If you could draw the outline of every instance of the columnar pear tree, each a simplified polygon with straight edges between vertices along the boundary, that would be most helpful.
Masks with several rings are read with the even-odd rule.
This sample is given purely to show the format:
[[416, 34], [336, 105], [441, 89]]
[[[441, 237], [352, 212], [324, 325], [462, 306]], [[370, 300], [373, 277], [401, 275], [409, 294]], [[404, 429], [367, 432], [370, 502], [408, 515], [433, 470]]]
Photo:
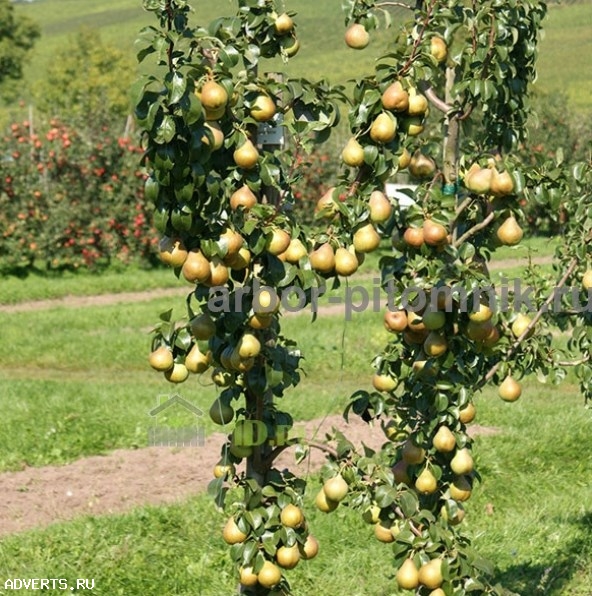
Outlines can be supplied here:
[[[144, 0], [144, 6], [159, 22], [141, 32], [139, 60], [151, 64], [135, 87], [136, 117], [145, 134], [146, 195], [155, 202], [154, 221], [161, 234], [161, 258], [191, 286], [182, 320], [164, 313], [154, 335], [150, 363], [174, 384], [193, 374], [210, 375], [220, 392], [209, 413], [214, 421], [230, 431], [209, 489], [229, 515], [222, 534], [230, 549], [241, 594], [290, 593], [289, 569], [315, 556], [319, 547], [303, 506], [304, 490], [317, 490], [315, 505], [328, 514], [341, 504], [359, 512], [374, 528], [376, 539], [391, 544], [397, 586], [421, 594], [500, 593], [490, 582], [491, 568], [473, 549], [462, 529], [464, 506], [478, 480], [467, 426], [476, 416], [473, 396], [491, 382], [507, 402], [521, 397], [520, 377], [534, 373], [544, 380], [560, 381], [567, 366], [576, 365], [584, 392], [590, 392], [590, 313], [585, 311], [592, 275], [586, 268], [591, 256], [590, 164], [580, 164], [568, 173], [557, 163], [523, 172], [511, 152], [524, 138], [529, 84], [534, 80], [538, 34], [547, 6], [537, 0], [419, 0], [415, 3], [345, 0], [345, 52], [364, 49], [377, 26], [392, 27], [391, 43], [376, 59], [374, 71], [354, 83], [353, 96], [325, 81], [271, 77], [262, 72], [259, 61], [279, 56], [287, 63], [300, 49], [293, 13], [281, 11], [273, 0], [237, 0], [237, 14], [203, 25], [190, 22], [191, 6], [184, 0]], [[295, 339], [282, 335], [280, 295], [287, 288], [297, 289], [303, 308], [330, 284], [355, 274], [366, 253], [378, 249], [382, 239], [388, 243], [380, 262], [385, 294], [384, 325], [393, 335], [379, 355], [368, 355], [370, 385], [351, 396], [344, 415], [359, 415], [386, 438], [381, 449], [360, 451], [337, 430], [332, 442], [318, 445], [290, 437], [289, 400], [296, 395], [302, 356]], [[558, 254], [556, 280], [529, 269], [531, 309], [509, 300], [512, 307], [499, 310], [487, 263], [498, 246], [519, 244], [522, 200], [543, 200], [554, 191], [574, 193], [567, 241]], [[314, 227], [305, 227], [294, 218], [292, 187], [300, 176], [293, 153], [326, 141], [345, 113], [351, 137], [342, 150], [343, 169], [331, 190], [318, 200]], [[273, 467], [278, 454], [295, 443], [301, 458], [311, 446], [327, 452], [320, 491], [289, 472]], [[419, 182], [406, 206], [385, 196], [384, 183], [405, 169]], [[258, 143], [261, 124], [283, 127], [290, 141], [285, 148]], [[553, 345], [553, 325], [572, 332], [569, 358]]]

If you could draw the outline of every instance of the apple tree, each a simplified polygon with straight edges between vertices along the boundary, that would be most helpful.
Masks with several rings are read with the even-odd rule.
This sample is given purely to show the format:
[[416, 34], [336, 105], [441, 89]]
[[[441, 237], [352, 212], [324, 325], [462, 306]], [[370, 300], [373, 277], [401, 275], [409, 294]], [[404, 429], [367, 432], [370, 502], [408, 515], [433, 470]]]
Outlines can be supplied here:
[[[134, 87], [136, 117], [145, 134], [146, 195], [155, 203], [154, 221], [162, 235], [160, 257], [191, 285], [184, 319], [164, 313], [154, 335], [149, 363], [172, 383], [184, 382], [190, 374], [209, 375], [220, 390], [209, 416], [230, 431], [209, 489], [230, 515], [222, 533], [235, 564], [241, 594], [291, 593], [286, 571], [315, 556], [319, 547], [302, 507], [306, 481], [273, 465], [281, 451], [295, 444], [300, 458], [313, 446], [328, 454], [315, 504], [327, 514], [341, 504], [359, 511], [374, 528], [376, 539], [391, 544], [398, 587], [422, 594], [500, 593], [490, 582], [491, 566], [476, 553], [462, 530], [463, 506], [478, 481], [467, 426], [477, 414], [472, 399], [488, 382], [498, 385], [501, 398], [512, 402], [521, 396], [520, 378], [530, 373], [559, 382], [567, 365], [576, 365], [584, 388], [589, 391], [590, 315], [584, 310], [592, 274], [584, 271], [590, 260], [590, 164], [580, 164], [569, 173], [557, 162], [524, 172], [512, 149], [524, 139], [529, 83], [534, 79], [538, 35], [546, 9], [544, 1], [524, 0], [382, 2], [371, 0], [345, 0], [345, 51], [364, 50], [377, 26], [392, 27], [392, 44], [377, 57], [374, 71], [355, 83], [352, 96], [330, 82], [272, 76], [260, 71], [261, 60], [279, 56], [288, 62], [300, 49], [293, 13], [279, 11], [274, 0], [237, 0], [237, 14], [194, 26], [186, 0], [143, 0], [159, 23], [142, 31], [138, 59], [151, 65]], [[380, 258], [385, 297], [384, 323], [392, 338], [373, 360], [372, 390], [360, 389], [350, 399], [344, 415], [359, 415], [386, 438], [380, 451], [359, 450], [338, 431], [329, 445], [289, 437], [294, 422], [285, 404], [296, 393], [302, 355], [295, 340], [282, 334], [281, 316], [288, 290], [304, 309], [331, 284], [355, 274], [366, 253], [377, 250], [383, 238], [392, 246]], [[530, 268], [524, 281], [533, 289], [524, 300], [493, 286], [487, 264], [497, 247], [521, 242], [522, 199], [543, 201], [555, 192], [575, 192], [567, 244], [558, 257], [556, 281]], [[327, 139], [344, 116], [351, 135], [342, 152], [343, 167], [330, 190], [318, 200], [314, 226], [305, 226], [293, 216], [293, 186], [301, 175], [293, 155]], [[405, 205], [384, 195], [385, 182], [405, 168], [419, 182]], [[551, 325], [574, 330], [570, 353], [582, 352], [572, 361], [553, 345]], [[257, 142], [265, 123], [286, 130], [288, 148]], [[577, 298], [560, 290], [577, 281]], [[499, 291], [511, 308], [497, 308]]]

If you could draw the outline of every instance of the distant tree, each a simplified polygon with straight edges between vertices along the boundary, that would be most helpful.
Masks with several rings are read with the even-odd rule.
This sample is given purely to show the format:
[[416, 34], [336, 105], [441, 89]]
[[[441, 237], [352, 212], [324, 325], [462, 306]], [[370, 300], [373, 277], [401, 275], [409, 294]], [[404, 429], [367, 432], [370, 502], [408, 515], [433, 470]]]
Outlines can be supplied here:
[[15, 93], [14, 81], [20, 80], [23, 75], [23, 67], [28, 55], [40, 33], [40, 29], [38, 25], [27, 17], [15, 15], [13, 6], [10, 0], [0, 0], [0, 98], [4, 100], [11, 99]]
[[82, 122], [90, 127], [99, 128], [127, 115], [130, 110], [128, 91], [135, 76], [135, 66], [133, 59], [117, 48], [103, 42], [98, 31], [83, 27], [74, 38], [57, 53], [47, 70], [43, 80], [37, 84], [34, 91], [37, 109], [52, 117], [58, 117], [71, 123]]

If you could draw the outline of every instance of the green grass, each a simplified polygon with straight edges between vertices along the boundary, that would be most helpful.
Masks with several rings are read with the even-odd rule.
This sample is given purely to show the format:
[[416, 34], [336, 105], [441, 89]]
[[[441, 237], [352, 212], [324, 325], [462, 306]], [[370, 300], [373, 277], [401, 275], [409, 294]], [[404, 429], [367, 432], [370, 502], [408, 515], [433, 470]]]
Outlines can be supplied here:
[[90, 296], [111, 293], [146, 291], [164, 288], [182, 288], [182, 283], [177, 280], [170, 269], [155, 269], [147, 270], [130, 267], [122, 271], [116, 270], [95, 274], [84, 272], [66, 272], [53, 274], [31, 274], [25, 278], [10, 276], [3, 277], [0, 286], [0, 304], [16, 304], [24, 301], [54, 299], [70, 296]]
[[[507, 588], [524, 596], [587, 596], [592, 582], [592, 532], [589, 485], [592, 454], [587, 448], [592, 420], [573, 386], [540, 389], [529, 383], [522, 399], [513, 405], [500, 402], [490, 390], [477, 400], [478, 423], [502, 429], [498, 435], [476, 439], [477, 464], [485, 480], [468, 503], [465, 527], [482, 553], [496, 562], [496, 578]], [[225, 517], [216, 511], [209, 497], [201, 495], [173, 506], [139, 508], [125, 515], [81, 519], [0, 540], [0, 577], [64, 577], [73, 582], [77, 577], [95, 578], [95, 594], [154, 595], [166, 594], [215, 596], [233, 593], [235, 585], [227, 549], [219, 534]], [[288, 575], [298, 596], [345, 593], [355, 596], [395, 595], [390, 548], [373, 540], [371, 528], [343, 506], [329, 516], [317, 512], [308, 495], [306, 513], [310, 527], [321, 543], [320, 555], [313, 561], [301, 564]], [[318, 486], [318, 480], [312, 476], [310, 495]]]
[[[158, 314], [175, 305], [176, 315], [183, 315], [184, 297], [177, 299], [163, 298], [142, 303], [130, 302], [118, 305], [72, 309], [61, 307], [30, 312], [0, 314], [3, 341], [0, 345], [0, 406], [3, 412], [0, 422], [0, 470], [16, 469], [24, 465], [41, 465], [71, 461], [82, 456], [122, 448], [145, 446], [147, 442], [147, 428], [153, 423], [147, 412], [156, 406], [159, 396], [179, 392], [204, 411], [208, 410], [217, 393], [208, 376], [193, 377], [180, 387], [173, 387], [147, 366], [151, 324], [156, 323]], [[361, 375], [370, 378], [369, 358], [386, 341], [386, 332], [379, 326], [381, 313], [366, 312], [347, 324], [342, 317], [320, 317], [317, 323], [310, 325], [310, 313], [286, 318], [283, 326], [287, 336], [297, 338], [306, 355], [304, 382], [279, 405], [292, 413], [296, 419], [305, 420], [341, 411], [348, 396], [358, 387]], [[359, 339], [360, 331], [373, 321], [376, 331]], [[324, 377], [335, 374], [338, 385], [327, 384]], [[207, 419], [206, 432], [221, 430]], [[327, 342], [318, 342], [319, 335], [327, 338]]]

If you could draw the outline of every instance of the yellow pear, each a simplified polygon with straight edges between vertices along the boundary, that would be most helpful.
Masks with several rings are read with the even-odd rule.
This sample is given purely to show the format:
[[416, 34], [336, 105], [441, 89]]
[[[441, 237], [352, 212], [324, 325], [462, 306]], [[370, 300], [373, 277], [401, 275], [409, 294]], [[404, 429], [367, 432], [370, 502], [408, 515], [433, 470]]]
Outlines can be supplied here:
[[271, 232], [271, 236], [270, 236], [266, 246], [268, 252], [276, 256], [286, 251], [291, 241], [290, 234], [286, 231], [280, 228], [274, 228]]
[[327, 480], [323, 486], [323, 490], [328, 500], [337, 502], [338, 503], [344, 499], [349, 489], [348, 484], [340, 474], [339, 474], [334, 477]]
[[425, 467], [421, 472], [417, 478], [415, 482], [415, 487], [417, 491], [423, 494], [430, 494], [434, 493], [437, 489], [437, 480], [429, 468]]
[[497, 237], [502, 244], [512, 246], [517, 245], [522, 239], [523, 235], [523, 231], [520, 227], [514, 216], [509, 216], [497, 230]]
[[297, 263], [308, 254], [307, 248], [298, 237], [294, 239], [291, 239], [290, 243], [284, 254], [286, 262], [296, 264]]
[[402, 455], [402, 459], [408, 464], [414, 465], [415, 464], [419, 464], [423, 462], [425, 458], [425, 453], [424, 449], [417, 446], [410, 440], [412, 439], [407, 439], [403, 446]]
[[228, 520], [223, 530], [223, 538], [227, 544], [232, 545], [241, 543], [245, 541], [248, 535], [240, 530], [233, 517], [228, 519]]
[[409, 106], [409, 96], [399, 81], [395, 81], [384, 91], [381, 97], [381, 101], [384, 108], [391, 111], [399, 112], [403, 112], [407, 110]]
[[468, 479], [464, 476], [459, 476], [454, 478], [453, 482], [449, 485], [449, 489], [451, 498], [457, 501], [463, 502], [469, 499], [471, 495], [472, 489], [471, 485]]
[[388, 220], [392, 213], [393, 207], [390, 201], [382, 191], [378, 190], [374, 190], [371, 194], [368, 204], [370, 212], [370, 220], [375, 223], [382, 223]]
[[512, 376], [508, 375], [504, 380], [499, 387], [498, 392], [500, 397], [505, 401], [509, 402], [513, 402], [517, 400], [521, 396], [522, 390], [520, 385]]
[[163, 262], [173, 267], [181, 267], [188, 255], [188, 252], [182, 240], [177, 238], [172, 238], [164, 235], [159, 242], [159, 256], [162, 261]]
[[430, 52], [432, 56], [436, 59], [439, 64], [445, 61], [447, 57], [448, 50], [446, 42], [441, 37], [437, 36], [433, 36], [430, 41]]
[[410, 165], [411, 159], [411, 153], [405, 148], [403, 148], [403, 149], [397, 160], [398, 168], [401, 169], [406, 169]]
[[582, 285], [585, 290], [588, 290], [592, 288], [592, 269], [587, 269], [583, 275], [582, 280]]
[[360, 167], [364, 162], [364, 150], [361, 144], [352, 136], [347, 143], [342, 152], [342, 159], [345, 164], [351, 167]]
[[450, 467], [454, 473], [460, 476], [464, 475], [469, 474], [473, 471], [474, 463], [469, 449], [465, 447], [456, 451], [456, 452], [450, 463]]
[[445, 337], [441, 334], [436, 331], [431, 331], [425, 340], [423, 347], [425, 354], [431, 357], [438, 357], [444, 354], [448, 349], [448, 343]]
[[240, 167], [247, 170], [252, 169], [257, 165], [259, 157], [258, 151], [250, 139], [247, 139], [243, 144], [234, 151], [233, 156], [234, 162]]
[[252, 105], [251, 104], [250, 114], [257, 122], [266, 122], [272, 119], [276, 112], [276, 106], [273, 100], [268, 95], [260, 94], [256, 98]]
[[240, 583], [244, 586], [254, 586], [258, 584], [258, 579], [257, 574], [255, 574], [252, 567], [241, 567], [239, 570]]
[[407, 110], [408, 116], [424, 116], [428, 109], [428, 102], [425, 96], [420, 93], [413, 87], [408, 90], [409, 98], [409, 105]]
[[370, 136], [373, 141], [377, 143], [384, 144], [390, 143], [395, 138], [397, 127], [397, 122], [393, 116], [385, 112], [381, 112], [373, 122], [370, 129]]
[[335, 252], [335, 272], [339, 275], [346, 277], [351, 275], [357, 271], [359, 264], [355, 255], [347, 249], [340, 246]]
[[[517, 338], [521, 336], [526, 330], [530, 325], [532, 321], [528, 316], [522, 313], [518, 313], [512, 324], [511, 329], [513, 335]], [[533, 335], [534, 331], [534, 327], [528, 331], [525, 337], [529, 338]]]
[[237, 254], [244, 243], [244, 240], [241, 234], [230, 228], [226, 227], [220, 236], [220, 242], [226, 246], [227, 250], [227, 256]]
[[200, 250], [193, 250], [188, 253], [187, 258], [184, 263], [181, 271], [186, 280], [192, 283], [198, 282], [201, 283], [205, 283], [210, 279], [211, 275], [210, 263]]
[[202, 138], [202, 142], [209, 146], [211, 144], [213, 152], [217, 150], [223, 146], [224, 140], [224, 135], [218, 123], [214, 121], [211, 122], [206, 122], [204, 126], [208, 129], [212, 136], [213, 141], [211, 142], [210, 139], [206, 134]]
[[257, 576], [258, 583], [265, 588], [272, 588], [281, 582], [282, 574], [279, 568], [273, 563], [267, 560], [266, 560], [263, 565]]
[[335, 267], [335, 254], [332, 247], [329, 243], [324, 243], [312, 252], [309, 257], [311, 266], [314, 270], [320, 273], [331, 273]]
[[395, 539], [389, 527], [386, 527], [379, 522], [374, 525], [374, 532], [375, 536], [380, 542], [387, 543], [392, 543]]
[[298, 563], [300, 559], [300, 552], [297, 544], [290, 547], [282, 546], [277, 550], [276, 555], [277, 564], [286, 569], [293, 569]]
[[349, 48], [360, 50], [368, 46], [370, 39], [369, 33], [364, 26], [358, 23], [354, 23], [346, 30], [345, 37], [345, 42]]
[[434, 246], [441, 246], [447, 243], [448, 239], [448, 231], [442, 224], [435, 222], [430, 219], [426, 219], [423, 223], [424, 242], [429, 245]]
[[418, 575], [419, 583], [427, 588], [432, 590], [440, 587], [443, 582], [442, 569], [441, 571], [442, 563], [442, 559], [436, 558], [421, 566]]
[[301, 526], [304, 521], [304, 516], [301, 509], [297, 506], [290, 503], [283, 508], [280, 514], [280, 520], [283, 526], [291, 528], [297, 528]]
[[419, 583], [419, 575], [417, 567], [412, 559], [406, 559], [396, 573], [396, 580], [400, 588], [407, 590], [417, 589]]
[[464, 424], [468, 424], [474, 420], [476, 414], [476, 410], [474, 404], [470, 401], [464, 408], [460, 410], [459, 415], [459, 420]]
[[466, 173], [464, 179], [464, 184], [467, 189], [477, 194], [489, 194], [491, 189], [492, 170], [488, 168], [481, 168], [478, 163], [473, 163], [472, 165]]
[[200, 374], [206, 371], [209, 367], [211, 362], [209, 353], [207, 354], [202, 353], [197, 343], [190, 350], [185, 359], [185, 365], [189, 372], [196, 374]]
[[357, 229], [353, 236], [353, 245], [356, 251], [362, 253], [367, 253], [379, 248], [381, 238], [372, 223], [368, 223]]
[[246, 211], [247, 211], [257, 204], [257, 198], [250, 188], [245, 184], [233, 193], [230, 198], [230, 206], [233, 211], [235, 211], [242, 207]]
[[412, 117], [407, 117], [403, 118], [401, 125], [401, 129], [406, 135], [411, 137], [420, 135], [424, 130], [425, 126], [423, 117], [419, 116]]
[[279, 35], [284, 35], [290, 33], [294, 28], [294, 23], [292, 18], [286, 13], [281, 13], [276, 19], [274, 23], [274, 28], [275, 32]]
[[315, 209], [315, 214], [329, 219], [333, 217], [337, 212], [337, 206], [333, 197], [333, 194], [335, 190], [335, 187], [330, 187], [325, 193], [317, 202]]
[[337, 501], [333, 501], [327, 498], [326, 494], [322, 488], [318, 493], [315, 500], [316, 505], [319, 510], [325, 513], [331, 512], [336, 509], [339, 504]]
[[484, 304], [479, 304], [478, 308], [468, 314], [468, 318], [472, 321], [477, 322], [484, 322], [488, 321], [492, 318], [493, 314], [492, 309], [488, 305]]
[[456, 439], [454, 435], [451, 431], [447, 426], [441, 426], [436, 433], [432, 441], [434, 448], [438, 451], [442, 453], [448, 453], [453, 451], [456, 447]]
[[166, 371], [172, 368], [174, 364], [174, 358], [171, 349], [166, 346], [160, 346], [150, 354], [149, 361], [150, 366], [155, 370], [162, 372]]
[[508, 195], [512, 193], [514, 189], [514, 181], [510, 173], [506, 171], [499, 173], [496, 168], [492, 168], [491, 186], [490, 189], [492, 194], [499, 197]]
[[379, 374], [377, 373], [373, 375], [372, 382], [373, 387], [378, 391], [383, 392], [388, 392], [393, 391], [397, 387], [398, 383], [396, 379], [391, 376], [387, 374]]
[[301, 558], [306, 560], [314, 558], [318, 554], [319, 548], [319, 544], [315, 537], [309, 534], [302, 548]]
[[261, 351], [261, 343], [255, 335], [251, 333], [244, 333], [240, 339], [237, 345], [238, 352], [241, 358], [250, 358], [257, 357]]
[[224, 87], [223, 87], [214, 81], [207, 81], [202, 87], [200, 91], [199, 96], [202, 104], [206, 109], [211, 111], [218, 110], [226, 106], [228, 99], [228, 95]]
[[408, 168], [411, 175], [416, 178], [427, 178], [434, 175], [436, 171], [436, 165], [433, 159], [425, 155], [418, 150], [412, 155]]

